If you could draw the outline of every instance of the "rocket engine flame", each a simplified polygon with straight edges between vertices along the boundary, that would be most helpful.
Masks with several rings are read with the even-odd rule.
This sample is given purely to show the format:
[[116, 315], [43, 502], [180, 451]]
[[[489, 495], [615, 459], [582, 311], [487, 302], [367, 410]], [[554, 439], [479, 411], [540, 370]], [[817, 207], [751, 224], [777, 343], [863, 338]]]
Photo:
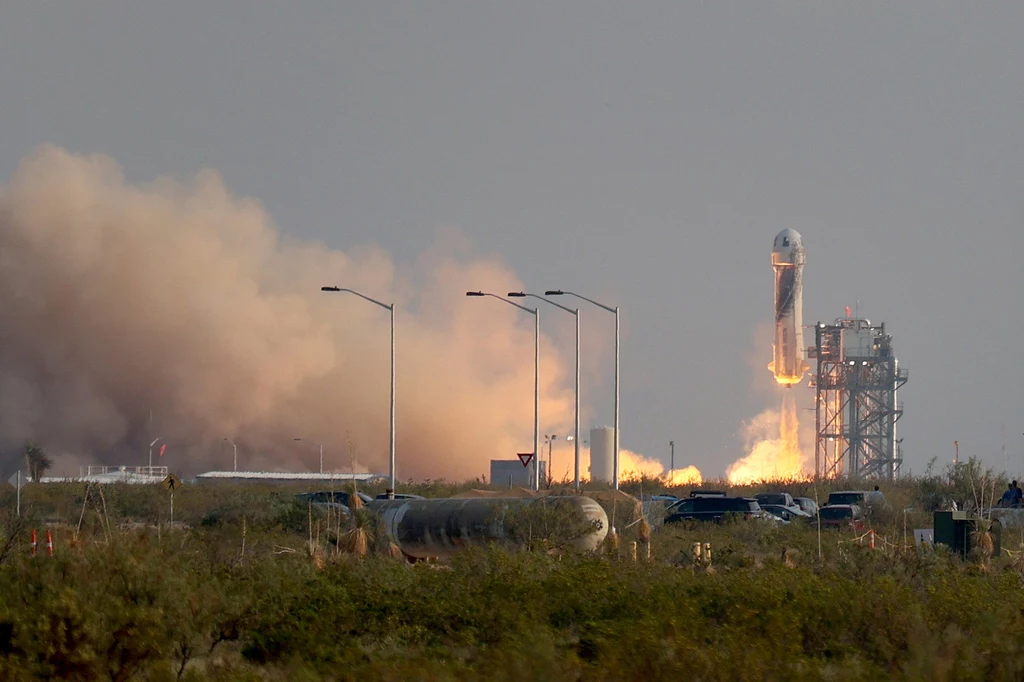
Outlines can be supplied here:
[[[780, 479], [802, 479], [807, 477], [804, 467], [804, 458], [800, 447], [798, 415], [795, 398], [788, 390], [783, 396], [782, 407], [779, 413], [769, 410], [762, 413], [749, 424], [746, 429], [749, 440], [748, 455], [729, 466], [726, 472], [729, 483], [736, 485], [743, 485], [765, 480]], [[773, 433], [777, 433], [777, 437], [771, 437]]]

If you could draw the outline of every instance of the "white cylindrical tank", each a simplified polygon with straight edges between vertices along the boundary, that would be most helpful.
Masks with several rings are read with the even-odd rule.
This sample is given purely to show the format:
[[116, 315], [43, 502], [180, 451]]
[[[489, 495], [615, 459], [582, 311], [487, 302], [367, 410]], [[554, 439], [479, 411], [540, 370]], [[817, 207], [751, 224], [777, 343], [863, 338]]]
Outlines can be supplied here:
[[610, 427], [595, 427], [590, 430], [590, 481], [598, 481], [611, 482], [614, 477], [614, 429]]

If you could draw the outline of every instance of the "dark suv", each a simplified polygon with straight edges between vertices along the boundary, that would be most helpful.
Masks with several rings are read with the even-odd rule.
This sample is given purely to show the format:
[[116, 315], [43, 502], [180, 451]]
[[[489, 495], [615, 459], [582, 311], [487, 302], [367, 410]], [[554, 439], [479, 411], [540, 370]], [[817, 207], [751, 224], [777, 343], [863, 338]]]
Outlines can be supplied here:
[[690, 519], [701, 521], [713, 521], [718, 522], [728, 515], [734, 515], [745, 519], [762, 517], [761, 508], [756, 500], [748, 498], [718, 496], [710, 497], [693, 497], [681, 500], [670, 506], [666, 511], [665, 523], [672, 523]]

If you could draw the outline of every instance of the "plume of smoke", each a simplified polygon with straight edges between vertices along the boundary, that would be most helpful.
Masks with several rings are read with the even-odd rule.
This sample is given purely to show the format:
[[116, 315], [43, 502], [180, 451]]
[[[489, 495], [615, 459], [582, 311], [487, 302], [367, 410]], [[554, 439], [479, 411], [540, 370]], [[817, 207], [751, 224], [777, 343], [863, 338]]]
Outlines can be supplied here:
[[[505, 305], [466, 302], [463, 291], [481, 288], [502, 292], [523, 286], [497, 257], [474, 257], [465, 243], [450, 234], [400, 277], [387, 252], [371, 246], [345, 252], [283, 239], [258, 201], [231, 196], [216, 172], [201, 171], [187, 187], [165, 179], [146, 186], [127, 185], [117, 164], [104, 156], [77, 156], [48, 145], [25, 159], [0, 196], [0, 440], [6, 450], [35, 439], [56, 457], [56, 473], [73, 473], [81, 463], [144, 464], [149, 441], [159, 436], [168, 447], [163, 463], [191, 472], [231, 466], [230, 437], [239, 445], [239, 469], [316, 469], [319, 443], [324, 445], [325, 470], [387, 470], [389, 337], [388, 312], [350, 295], [320, 293], [326, 284], [352, 288], [397, 306], [397, 442], [399, 479], [478, 476], [492, 457], [511, 458], [532, 442], [532, 323]], [[542, 409], [546, 423], [564, 428], [573, 420], [563, 360], [546, 339], [542, 351]]]
[[797, 478], [805, 475], [810, 468], [809, 458], [801, 444], [801, 434], [795, 398], [790, 390], [785, 390], [780, 410], [765, 410], [744, 426], [743, 430], [748, 454], [728, 467], [726, 473], [728, 480], [735, 485], [765, 480]]

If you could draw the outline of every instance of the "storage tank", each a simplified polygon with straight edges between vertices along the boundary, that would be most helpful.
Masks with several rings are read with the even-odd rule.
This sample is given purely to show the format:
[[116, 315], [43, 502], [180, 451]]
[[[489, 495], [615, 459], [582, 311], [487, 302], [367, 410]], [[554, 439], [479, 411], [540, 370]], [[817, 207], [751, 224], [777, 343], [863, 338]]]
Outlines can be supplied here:
[[[593, 530], [573, 539], [568, 543], [580, 551], [591, 551], [597, 548], [606, 537], [608, 530], [607, 514], [598, 502], [588, 498], [573, 496], [545, 496], [537, 498], [478, 498], [444, 499], [377, 500], [365, 504], [367, 509], [379, 515], [385, 530], [405, 555], [414, 558], [435, 558], [448, 557], [469, 546], [485, 546], [492, 543], [515, 546], [518, 539], [509, 536], [515, 534], [516, 522], [530, 524], [532, 518], [517, 515], [517, 510], [527, 510], [534, 505], [558, 508], [567, 507], [576, 511]], [[525, 529], [519, 527], [520, 535], [527, 531], [535, 539], [542, 534], [542, 529], [532, 526]]]
[[614, 429], [610, 427], [595, 427], [590, 430], [590, 481], [597, 481], [612, 482], [614, 478]]

